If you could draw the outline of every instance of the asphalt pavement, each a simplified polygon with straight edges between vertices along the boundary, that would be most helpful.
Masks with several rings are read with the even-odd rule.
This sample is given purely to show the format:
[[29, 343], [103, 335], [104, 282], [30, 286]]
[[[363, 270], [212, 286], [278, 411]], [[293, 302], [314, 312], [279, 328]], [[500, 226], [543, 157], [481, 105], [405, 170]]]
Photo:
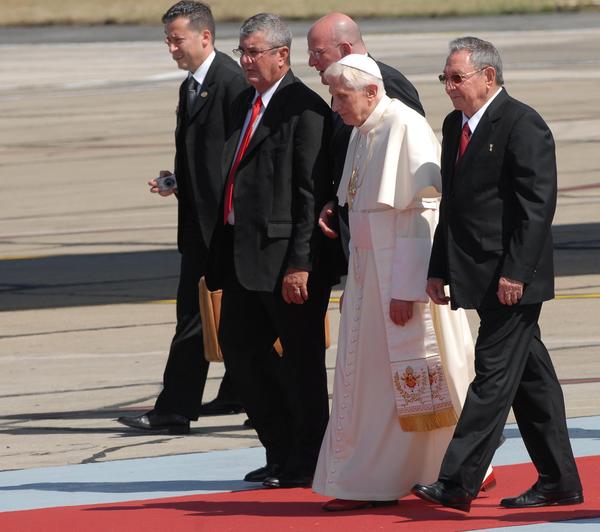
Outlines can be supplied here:
[[[256, 435], [242, 426], [244, 415], [199, 419], [189, 436], [136, 433], [116, 423], [116, 416], [150, 409], [161, 386], [162, 373], [175, 323], [174, 300], [177, 280], [176, 211], [173, 198], [157, 198], [148, 193], [146, 182], [162, 169], [172, 169], [177, 87], [182, 76], [166, 52], [159, 27], [126, 28], [122, 27], [0, 29], [0, 167], [3, 189], [0, 205], [0, 471], [258, 447]], [[563, 384], [569, 418], [600, 415], [600, 334], [598, 330], [600, 288], [600, 13], [515, 17], [367, 21], [364, 26], [370, 54], [401, 69], [417, 86], [432, 126], [437, 133], [450, 104], [437, 80], [445, 59], [448, 39], [468, 32], [495, 42], [503, 55], [507, 91], [536, 108], [546, 118], [556, 138], [559, 169], [559, 202], [555, 222], [557, 299], [545, 305], [541, 326]], [[327, 99], [327, 93], [306, 64], [305, 23], [297, 23], [292, 57], [293, 71]], [[234, 25], [221, 25], [216, 46], [228, 53], [236, 45]], [[215, 396], [223, 367], [212, 364], [205, 399]], [[337, 333], [338, 313], [335, 299], [329, 307], [334, 339]], [[330, 380], [335, 362], [335, 341], [327, 355]]]

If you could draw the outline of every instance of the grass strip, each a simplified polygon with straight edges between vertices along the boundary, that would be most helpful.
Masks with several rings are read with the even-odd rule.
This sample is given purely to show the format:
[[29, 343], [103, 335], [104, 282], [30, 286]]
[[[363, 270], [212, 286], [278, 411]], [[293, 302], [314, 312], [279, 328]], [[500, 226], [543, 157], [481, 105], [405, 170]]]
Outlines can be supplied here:
[[[258, 12], [275, 12], [289, 19], [315, 19], [329, 12], [341, 11], [357, 18], [384, 17], [424, 17], [534, 13], [565, 11], [600, 10], [600, 0], [387, 0], [376, 0], [369, 2], [362, 0], [262, 0], [250, 2], [246, 0], [208, 0], [216, 19], [220, 21], [242, 20]], [[156, 24], [175, 0], [0, 0], [0, 26], [79, 24]]]

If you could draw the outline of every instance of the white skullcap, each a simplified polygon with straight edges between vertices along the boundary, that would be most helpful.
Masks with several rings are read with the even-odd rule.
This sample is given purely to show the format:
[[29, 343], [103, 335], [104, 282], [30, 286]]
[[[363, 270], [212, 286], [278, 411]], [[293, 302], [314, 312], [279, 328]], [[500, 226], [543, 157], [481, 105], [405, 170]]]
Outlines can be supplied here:
[[338, 61], [338, 64], [346, 66], [364, 72], [377, 79], [382, 80], [381, 72], [377, 64], [373, 59], [366, 55], [358, 54], [351, 54], [344, 57]]

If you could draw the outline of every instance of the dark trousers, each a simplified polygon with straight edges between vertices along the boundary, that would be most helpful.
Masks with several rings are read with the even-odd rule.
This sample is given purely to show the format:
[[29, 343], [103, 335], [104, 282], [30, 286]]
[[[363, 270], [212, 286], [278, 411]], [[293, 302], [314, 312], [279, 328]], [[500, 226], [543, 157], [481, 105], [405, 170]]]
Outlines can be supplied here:
[[[205, 270], [206, 255], [198, 246], [190, 245], [183, 248], [181, 255], [180, 275], [177, 296], [177, 322], [175, 334], [171, 343], [168, 360], [163, 374], [163, 388], [156, 401], [154, 409], [159, 412], [182, 415], [190, 419], [197, 419], [203, 396], [209, 364], [204, 357], [201, 319], [200, 318], [198, 283]], [[237, 402], [237, 394], [230, 380], [225, 373], [219, 391], [218, 398], [227, 401]]]
[[[273, 293], [247, 290], [240, 285], [234, 271], [226, 276], [223, 292], [219, 337], [227, 370], [241, 396], [242, 403], [266, 451], [267, 463], [284, 466], [284, 475], [313, 475], [329, 412], [325, 358], [324, 319], [331, 288], [312, 273], [308, 282], [309, 299], [302, 305], [288, 304], [282, 299], [279, 285]], [[281, 358], [273, 352], [272, 346], [277, 337], [281, 338], [284, 354]]]
[[541, 339], [538, 321], [542, 303], [492, 310], [478, 310], [481, 321], [475, 349], [475, 378], [469, 387], [463, 410], [441, 467], [440, 480], [463, 486], [472, 496], [476, 495], [496, 449], [511, 407], [512, 406], [523, 440], [539, 475], [538, 485], [541, 489], [551, 491], [580, 491], [581, 486], [567, 431], [563, 394], [548, 352]]

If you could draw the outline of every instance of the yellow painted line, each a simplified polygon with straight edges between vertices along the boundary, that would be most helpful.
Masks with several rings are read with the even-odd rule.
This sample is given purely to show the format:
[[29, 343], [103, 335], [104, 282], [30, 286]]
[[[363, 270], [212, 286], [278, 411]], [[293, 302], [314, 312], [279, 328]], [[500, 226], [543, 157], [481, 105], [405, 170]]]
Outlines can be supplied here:
[[[167, 299], [163, 300], [156, 300], [150, 301], [147, 303], [154, 304], [174, 304], [176, 303], [176, 299]], [[339, 305], [340, 298], [338, 297], [331, 297], [330, 299], [330, 303], [338, 303]]]
[[[555, 297], [557, 300], [578, 299], [600, 299], [600, 294], [560, 294]], [[148, 303], [155, 304], [175, 304], [177, 300], [173, 299], [167, 299], [163, 300], [157, 300], [151, 301]], [[330, 297], [330, 303], [334, 303], [339, 304], [341, 298], [337, 297]]]
[[[587, 294], [557, 294], [554, 299], [561, 300], [584, 299], [600, 299], [600, 294], [595, 293]], [[32, 255], [28, 256], [25, 255], [21, 256], [12, 256], [0, 257], [0, 261], [25, 260], [30, 260], [50, 257], [54, 255]], [[176, 304], [176, 299], [166, 299], [164, 300], [160, 300], [148, 301], [152, 304]], [[341, 298], [337, 297], [331, 297], [329, 302], [339, 304]]]
[[[557, 294], [554, 298], [560, 300], [573, 299], [596, 299], [600, 298], [600, 294]], [[331, 297], [329, 302], [335, 303], [339, 303], [340, 299], [339, 297]]]
[[593, 299], [600, 298], [600, 294], [558, 294], [557, 296], [556, 294], [556, 299]]
[[10, 256], [0, 257], [1, 262], [2, 261], [24, 260], [31, 260], [45, 258], [51, 257], [54, 255], [24, 255], [22, 256]]

